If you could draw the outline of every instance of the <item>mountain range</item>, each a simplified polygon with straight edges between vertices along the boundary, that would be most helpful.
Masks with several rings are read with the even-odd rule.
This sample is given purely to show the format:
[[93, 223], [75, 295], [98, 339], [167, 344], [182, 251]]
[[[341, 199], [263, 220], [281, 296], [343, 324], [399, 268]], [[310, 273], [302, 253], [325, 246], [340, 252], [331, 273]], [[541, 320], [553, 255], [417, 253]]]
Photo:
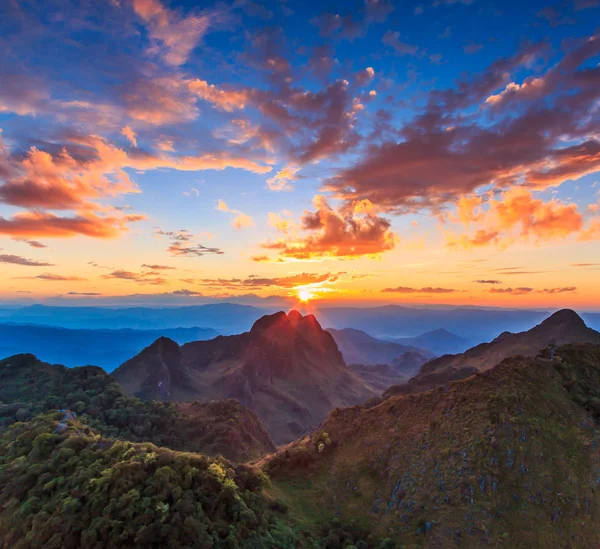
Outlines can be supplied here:
[[443, 328], [430, 331], [415, 337], [389, 337], [385, 338], [393, 342], [418, 348], [427, 349], [438, 356], [453, 353], [461, 353], [468, 349], [471, 345], [468, 339], [459, 336]]
[[533, 328], [516, 334], [505, 332], [489, 343], [480, 344], [460, 354], [442, 356], [424, 364], [417, 375], [409, 380], [407, 384], [391, 386], [384, 395], [403, 394], [420, 392], [454, 380], [462, 379], [477, 372], [487, 370], [509, 356], [535, 356], [545, 347], [570, 343], [593, 343], [600, 344], [600, 333], [587, 327], [584, 321], [574, 311], [565, 309], [555, 313]]
[[0, 357], [22, 353], [24, 350], [50, 363], [58, 362], [69, 367], [92, 364], [101, 367], [109, 372], [153, 342], [161, 336], [169, 337], [180, 344], [203, 339], [211, 339], [220, 334], [211, 328], [192, 327], [188, 328], [168, 328], [160, 330], [138, 330], [129, 328], [117, 329], [70, 329], [50, 326], [34, 325], [0, 324]]
[[357, 404], [375, 395], [374, 391], [347, 367], [332, 335], [323, 330], [313, 315], [302, 316], [297, 310], [287, 314], [283, 312], [267, 315], [255, 322], [250, 331], [234, 336], [221, 336], [208, 341], [198, 341], [180, 346], [172, 340], [161, 338], [115, 370], [113, 375], [128, 394], [144, 399], [180, 401], [235, 398], [257, 413], [276, 443], [289, 442], [313, 428], [334, 408]]

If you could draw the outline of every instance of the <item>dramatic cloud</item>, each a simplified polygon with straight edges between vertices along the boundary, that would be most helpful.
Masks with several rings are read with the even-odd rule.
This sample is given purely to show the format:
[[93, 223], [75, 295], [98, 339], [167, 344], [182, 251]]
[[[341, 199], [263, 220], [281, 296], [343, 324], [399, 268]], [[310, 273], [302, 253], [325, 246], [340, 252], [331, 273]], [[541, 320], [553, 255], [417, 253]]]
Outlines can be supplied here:
[[400, 287], [382, 289], [381, 292], [388, 293], [413, 294], [444, 294], [457, 292], [458, 290], [446, 288], [436, 287], [428, 287], [418, 288], [404, 287], [400, 286]]
[[387, 209], [401, 212], [426, 208], [437, 208], [485, 185], [493, 185], [500, 188], [522, 181], [525, 185], [538, 188], [558, 185], [568, 179], [577, 179], [600, 168], [600, 144], [593, 135], [594, 115], [600, 95], [597, 69], [585, 68], [585, 63], [600, 52], [600, 36], [592, 36], [577, 43], [557, 65], [538, 78], [542, 79], [543, 85], [532, 80], [504, 94], [502, 100], [492, 101], [488, 119], [477, 120], [465, 113], [468, 109], [485, 106], [488, 97], [502, 94], [500, 87], [506, 91], [510, 76], [520, 68], [529, 66], [543, 48], [539, 46], [529, 46], [511, 58], [498, 60], [486, 71], [470, 81], [459, 82], [457, 89], [431, 92], [424, 110], [400, 129], [395, 140], [369, 147], [364, 157], [354, 166], [343, 170], [327, 181], [327, 189], [348, 200], [365, 198]]
[[0, 254], [0, 263], [7, 263], [25, 266], [36, 266], [34, 267], [43, 266], [53, 266], [52, 263], [36, 261], [19, 256], [10, 254]]
[[583, 217], [579, 212], [575, 204], [563, 204], [555, 200], [547, 202], [533, 198], [531, 192], [523, 188], [515, 187], [500, 195], [500, 199], [491, 198], [487, 204], [487, 209], [483, 211], [483, 197], [479, 196], [464, 197], [459, 201], [456, 215], [454, 219], [467, 225], [484, 225], [472, 235], [464, 235], [457, 236], [452, 233], [447, 233], [447, 246], [454, 248], [470, 249], [494, 243], [506, 246], [517, 240], [527, 240], [542, 241], [560, 239], [579, 232], [583, 226]]
[[267, 179], [267, 185], [270, 190], [277, 191], [292, 190], [293, 186], [289, 183], [298, 179], [297, 172], [299, 171], [299, 167], [295, 166], [286, 166], [275, 174], [272, 178]]
[[[314, 200], [315, 212], [305, 211], [302, 221], [301, 229], [310, 233], [306, 236], [288, 236], [275, 242], [262, 243], [263, 248], [277, 250], [281, 258], [301, 260], [319, 259], [335, 257], [342, 258], [354, 258], [364, 256], [375, 256], [394, 248], [399, 238], [390, 228], [390, 222], [377, 214], [377, 208], [367, 200], [354, 202], [349, 210], [336, 211], [328, 203], [324, 196], [317, 195]], [[280, 228], [280, 232], [287, 232]]]

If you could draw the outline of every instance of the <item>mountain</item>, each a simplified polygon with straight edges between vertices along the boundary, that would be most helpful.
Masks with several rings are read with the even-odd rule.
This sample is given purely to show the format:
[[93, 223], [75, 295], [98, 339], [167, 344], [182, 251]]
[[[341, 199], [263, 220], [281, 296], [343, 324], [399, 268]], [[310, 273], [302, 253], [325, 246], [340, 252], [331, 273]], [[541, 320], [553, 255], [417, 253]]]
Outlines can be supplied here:
[[257, 416], [235, 400], [216, 402], [176, 404], [151, 401], [145, 402], [127, 396], [113, 378], [102, 369], [92, 366], [72, 368], [44, 363], [32, 355], [14, 355], [0, 362], [0, 433], [6, 430], [17, 421], [25, 421], [39, 414], [59, 409], [69, 409], [88, 421], [91, 426], [104, 436], [134, 441], [146, 441], [178, 450], [196, 451], [211, 455], [221, 454], [236, 461], [256, 458], [274, 450], [275, 446]]
[[127, 359], [140, 351], [161, 336], [166, 336], [181, 344], [191, 341], [213, 338], [220, 334], [213, 329], [196, 327], [186, 328], [169, 328], [161, 330], [107, 329], [90, 330], [86, 329], [70, 329], [48, 326], [30, 325], [0, 324], [0, 357], [23, 353], [33, 354], [50, 363], [59, 362], [69, 367], [94, 364], [110, 372]]
[[271, 308], [262, 308], [231, 303], [213, 304], [158, 308], [144, 307], [111, 308], [105, 307], [77, 307], [36, 305], [20, 308], [0, 308], [0, 322], [5, 323], [31, 324], [80, 329], [117, 329], [130, 328], [142, 330], [163, 330], [167, 328], [206, 326], [220, 333], [228, 334], [237, 333], [248, 330], [257, 319], [267, 313], [275, 311]]
[[323, 330], [313, 315], [302, 316], [297, 310], [288, 314], [281, 312], [264, 316], [256, 321], [249, 332], [233, 336], [221, 336], [211, 340], [194, 342], [180, 346], [171, 340], [162, 338], [119, 367], [113, 374], [127, 393], [145, 399], [180, 401], [235, 398], [257, 413], [276, 443], [289, 442], [317, 424], [334, 408], [356, 404], [374, 395], [374, 391], [348, 368], [331, 334]]
[[390, 340], [400, 344], [413, 346], [419, 348], [426, 349], [438, 356], [446, 354], [463, 352], [470, 347], [468, 340], [453, 333], [443, 328], [430, 331], [415, 337], [401, 337], [389, 338]]
[[508, 309], [493, 309], [458, 307], [432, 308], [419, 308], [394, 305], [387, 305], [378, 307], [321, 307], [318, 311], [319, 318], [327, 326], [338, 329], [351, 328], [365, 331], [377, 338], [398, 337], [415, 337], [432, 330], [445, 329], [464, 338], [468, 338], [469, 342], [476, 343], [488, 341], [503, 331], [521, 331], [541, 321], [548, 315], [547, 311]]
[[415, 355], [419, 354], [422, 358], [423, 362], [417, 365], [417, 369], [423, 363], [434, 356], [431, 352], [412, 346], [380, 340], [373, 337], [363, 331], [351, 328], [347, 328], [339, 330], [331, 328], [327, 330], [333, 337], [347, 364], [389, 364], [403, 355], [408, 352], [413, 353], [413, 362], [418, 362]]
[[600, 490], [600, 346], [580, 343], [545, 351], [539, 358], [522, 356], [507, 359], [491, 369], [445, 387], [414, 395], [391, 397], [374, 407], [360, 406], [333, 411], [311, 436], [298, 441], [260, 462], [284, 502], [302, 502], [299, 519], [310, 525], [326, 512], [347, 523], [353, 520], [371, 524], [375, 533], [387, 536], [394, 547], [421, 547], [427, 549], [454, 547], [489, 547], [566, 548], [600, 547]]
[[566, 309], [555, 313], [530, 330], [515, 334], [506, 331], [491, 342], [478, 345], [461, 354], [441, 356], [423, 365], [418, 374], [405, 385], [391, 387], [385, 395], [420, 392], [453, 380], [461, 379], [490, 368], [505, 358], [518, 355], [535, 356], [542, 349], [548, 346], [582, 342], [600, 343], [600, 333], [587, 327], [584, 322], [574, 311]]

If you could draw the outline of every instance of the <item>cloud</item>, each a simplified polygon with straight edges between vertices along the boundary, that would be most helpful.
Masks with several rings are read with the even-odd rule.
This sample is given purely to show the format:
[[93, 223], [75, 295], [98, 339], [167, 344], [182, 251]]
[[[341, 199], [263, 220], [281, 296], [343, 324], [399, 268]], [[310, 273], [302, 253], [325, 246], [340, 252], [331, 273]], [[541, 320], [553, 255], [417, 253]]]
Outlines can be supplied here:
[[578, 289], [575, 287], [559, 287], [555, 288], [551, 288], [539, 290], [540, 293], [553, 294], [562, 293], [573, 292], [574, 292]]
[[23, 242], [34, 248], [40, 249], [47, 248], [48, 248], [48, 246], [38, 241], [19, 238], [14, 238], [13, 240], [21, 242]]
[[229, 90], [218, 88], [214, 85], [200, 79], [196, 79], [188, 82], [188, 88], [193, 94], [201, 99], [209, 102], [214, 106], [228, 112], [244, 108], [249, 101], [251, 92], [245, 89], [237, 90]]
[[400, 39], [400, 33], [388, 30], [382, 39], [382, 43], [394, 49], [397, 54], [402, 55], [408, 55], [413, 56], [417, 54], [419, 50], [417, 46], [408, 43]]
[[254, 255], [256, 256], [251, 256], [251, 260], [254, 262], [268, 262], [272, 260], [266, 255]]
[[301, 169], [297, 166], [286, 166], [279, 171], [271, 178], [267, 179], [267, 185], [270, 190], [277, 191], [292, 190], [293, 186], [289, 183], [298, 179], [297, 172]]
[[108, 274], [102, 275], [101, 278], [106, 279], [117, 279], [135, 282], [143, 284], [160, 285], [165, 284], [166, 280], [162, 278], [153, 276], [153, 273], [138, 273], [120, 269], [118, 269]]
[[255, 226], [255, 223], [252, 217], [238, 210], [232, 209], [226, 204], [224, 200], [219, 199], [216, 209], [223, 212], [234, 214], [235, 216], [232, 221], [232, 226], [238, 229]]
[[521, 295], [525, 295], [534, 291], [533, 288], [524, 287], [514, 288], [490, 288], [489, 293], [502, 294]]
[[25, 266], [54, 266], [54, 264], [46, 262], [42, 262], [29, 259], [17, 255], [7, 254], [0, 254], [0, 263], [7, 263]]
[[373, 78], [375, 73], [374, 69], [372, 67], [368, 67], [358, 72], [355, 75], [355, 80], [358, 86], [363, 86], [370, 82]]
[[476, 280], [475, 282], [479, 284], [501, 284], [501, 281], [492, 279], [488, 280]]
[[141, 267], [143, 268], [147, 268], [153, 271], [168, 270], [175, 270], [175, 267], [168, 266], [164, 265], [152, 264], [142, 264]]
[[164, 7], [159, 0], [133, 0], [133, 8], [135, 12], [147, 25], [149, 36], [153, 43], [149, 51], [152, 54], [159, 54], [167, 64], [175, 66], [181, 65], [186, 62], [192, 51], [196, 47], [203, 36], [207, 32], [211, 19], [210, 15], [192, 14], [185, 18], [175, 11]]
[[[348, 210], [336, 211], [330, 206], [324, 196], [318, 194], [313, 200], [316, 211], [305, 211], [302, 220], [301, 230], [310, 233], [305, 236], [289, 236], [274, 242], [262, 243], [262, 248], [278, 250], [280, 258], [302, 260], [332, 258], [355, 258], [363, 256], [375, 256], [395, 248], [398, 238], [392, 230], [389, 221], [379, 216], [376, 208], [369, 200], [355, 202]], [[286, 233], [282, 226], [279, 230]]]
[[207, 247], [200, 244], [194, 245], [184, 245], [180, 242], [174, 242], [166, 249], [172, 256], [193, 257], [199, 257], [207, 255], [221, 255], [225, 253], [221, 249], [213, 247]]
[[102, 293], [92, 292], [68, 292], [67, 295], [82, 296], [99, 296], [103, 295]]
[[307, 286], [326, 283], [332, 283], [339, 279], [340, 274], [332, 273], [317, 274], [315, 273], [299, 273], [299, 274], [282, 277], [273, 278], [261, 277], [254, 275], [245, 278], [217, 279], [201, 279], [195, 282], [203, 286], [208, 286], [216, 288], [241, 288], [246, 289], [251, 288], [258, 289], [264, 287], [275, 287], [289, 289], [301, 286]]
[[122, 136], [123, 134], [134, 147], [137, 147], [137, 143], [136, 134], [132, 129], [131, 127], [127, 126], [126, 126], [121, 130]]
[[26, 277], [32, 279], [37, 279], [47, 281], [83, 281], [87, 279], [74, 276], [64, 276], [56, 274], [44, 273], [39, 275], [31, 277]]
[[47, 238], [65, 238], [80, 235], [96, 238], [114, 238], [128, 230], [127, 222], [142, 220], [138, 218], [132, 218], [127, 216], [119, 218], [110, 216], [103, 217], [90, 214], [71, 217], [61, 217], [54, 214], [33, 211], [19, 213], [8, 219], [0, 216], [0, 234], [23, 237], [40, 236]]
[[461, 197], [457, 206], [456, 215], [449, 218], [467, 225], [484, 225], [477, 229], [473, 236], [465, 234], [458, 236], [449, 231], [446, 236], [446, 243], [450, 248], [470, 249], [494, 244], [498, 244], [504, 247], [518, 240], [526, 240], [545, 241], [565, 238], [582, 230], [583, 218], [575, 204], [564, 204], [554, 200], [545, 202], [540, 199], [535, 199], [529, 190], [517, 186], [501, 194], [499, 199], [490, 198], [484, 212], [482, 197], [469, 196]]
[[[558, 64], [536, 78], [542, 78], [545, 85], [525, 86], [527, 97], [518, 93], [511, 101], [501, 100], [486, 116], [484, 107], [487, 99], [505, 89], [519, 69], [530, 67], [544, 50], [545, 45], [528, 45], [510, 58], [499, 59], [478, 75], [458, 82], [455, 88], [431, 91], [417, 115], [397, 130], [391, 139], [370, 146], [354, 165], [340, 170], [326, 181], [325, 189], [346, 200], [367, 199], [385, 209], [401, 213], [426, 209], [436, 210], [484, 186], [503, 189], [518, 183], [531, 188], [542, 189], [560, 184], [567, 179], [576, 179], [600, 169], [600, 143], [594, 136], [594, 114], [600, 95], [596, 70], [585, 68], [586, 63], [600, 52], [600, 34], [574, 42]], [[528, 92], [533, 88], [543, 91], [534, 98]], [[474, 117], [471, 110], [480, 108], [481, 116]]]
[[388, 293], [415, 294], [438, 294], [453, 293], [459, 290], [437, 287], [425, 287], [419, 288], [405, 287], [401, 286], [399, 287], [382, 289], [381, 292]]

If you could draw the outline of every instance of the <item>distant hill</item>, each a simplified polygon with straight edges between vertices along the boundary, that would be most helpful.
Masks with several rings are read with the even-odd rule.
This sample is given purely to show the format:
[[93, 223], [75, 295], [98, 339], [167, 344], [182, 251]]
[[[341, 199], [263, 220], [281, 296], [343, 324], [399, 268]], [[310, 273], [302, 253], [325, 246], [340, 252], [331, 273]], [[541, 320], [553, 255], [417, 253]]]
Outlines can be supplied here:
[[376, 338], [393, 337], [415, 337], [434, 330], [445, 329], [461, 337], [467, 338], [472, 344], [490, 340], [498, 334], [508, 330], [516, 332], [525, 330], [546, 318], [550, 314], [546, 311], [508, 309], [492, 309], [459, 307], [433, 308], [421, 308], [392, 305], [377, 307], [324, 307], [319, 309], [318, 316], [325, 325], [338, 329], [353, 328], [365, 331]]
[[389, 338], [390, 340], [400, 344], [412, 346], [428, 350], [437, 356], [453, 353], [461, 353], [470, 347], [469, 341], [443, 328], [430, 331], [415, 337], [399, 337]]
[[236, 398], [258, 414], [275, 441], [279, 443], [289, 442], [317, 424], [335, 407], [357, 404], [374, 395], [373, 391], [347, 367], [333, 337], [323, 329], [313, 315], [303, 316], [295, 310], [287, 314], [283, 312], [265, 316], [257, 320], [250, 331], [236, 336], [223, 336], [207, 341], [198, 341], [181, 346], [163, 337], [119, 367], [113, 374], [128, 394], [142, 398], [178, 401]]
[[244, 460], [256, 458], [263, 454], [274, 450], [274, 445], [257, 416], [235, 400], [217, 402], [178, 404], [158, 402], [145, 402], [127, 396], [115, 380], [101, 368], [91, 366], [72, 368], [44, 363], [32, 355], [23, 354], [10, 357], [0, 361], [0, 433], [17, 421], [25, 421], [39, 414], [66, 408], [77, 413], [102, 435], [132, 441], [146, 441], [176, 449], [200, 452], [210, 455], [222, 454], [232, 460]]
[[426, 549], [457, 547], [589, 548], [600, 546], [600, 503], [598, 487], [600, 476], [600, 345], [570, 344], [536, 357], [510, 357], [488, 371], [434, 390], [409, 396], [390, 397], [375, 407], [359, 406], [333, 411], [312, 435], [290, 445], [261, 462], [284, 501], [302, 502], [299, 518], [308, 523], [326, 509], [343, 521], [366, 521], [392, 541], [391, 547], [422, 547]]
[[399, 343], [384, 341], [373, 337], [363, 331], [351, 328], [347, 328], [339, 330], [331, 328], [327, 330], [334, 338], [347, 364], [390, 364], [396, 359], [398, 359], [407, 352], [416, 353], [422, 357], [423, 363], [436, 355], [422, 348], [418, 348], [411, 344], [404, 345]]
[[110, 329], [84, 330], [35, 325], [0, 324], [0, 358], [23, 353], [31, 353], [48, 362], [64, 364], [69, 367], [84, 365], [94, 365], [99, 366], [110, 372], [130, 357], [140, 351], [161, 336], [166, 336], [181, 344], [191, 341], [213, 338], [220, 334], [213, 329], [196, 327], [188, 328], [174, 328], [158, 330]]
[[530, 330], [516, 334], [505, 332], [489, 343], [481, 344], [457, 355], [446, 355], [435, 359], [423, 365], [418, 374], [405, 385], [395, 386], [389, 389], [385, 395], [414, 393], [426, 390], [452, 380], [462, 379], [476, 372], [491, 368], [505, 358], [518, 355], [534, 356], [542, 349], [550, 345], [558, 345], [569, 343], [587, 342], [600, 344], [600, 333], [587, 327], [582, 319], [574, 311], [566, 309], [555, 313]]
[[275, 312], [271, 309], [230, 303], [155, 308], [145, 307], [110, 308], [106, 307], [68, 307], [36, 305], [15, 309], [0, 308], [0, 322], [7, 323], [32, 324], [81, 329], [116, 329], [131, 328], [143, 330], [163, 330], [167, 328], [192, 327], [207, 327], [224, 334], [238, 333], [248, 330], [258, 318], [269, 312]]

